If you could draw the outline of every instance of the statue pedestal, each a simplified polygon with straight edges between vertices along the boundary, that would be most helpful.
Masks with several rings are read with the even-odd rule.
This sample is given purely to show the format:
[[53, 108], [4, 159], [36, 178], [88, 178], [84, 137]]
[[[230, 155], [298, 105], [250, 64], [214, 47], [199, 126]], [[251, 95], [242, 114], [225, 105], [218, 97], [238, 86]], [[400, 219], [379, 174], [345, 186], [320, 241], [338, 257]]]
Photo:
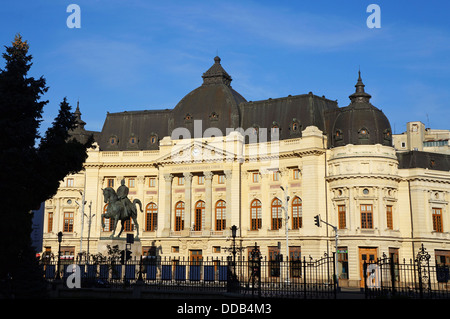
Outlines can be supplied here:
[[131, 258], [134, 259], [134, 258], [139, 259], [142, 254], [142, 245], [139, 239], [134, 238], [134, 243], [130, 244], [127, 244], [126, 237], [120, 238], [100, 237], [98, 244], [98, 252], [105, 256], [108, 256], [108, 251], [107, 246], [113, 247], [117, 245], [119, 250], [125, 250], [126, 246], [131, 253]]

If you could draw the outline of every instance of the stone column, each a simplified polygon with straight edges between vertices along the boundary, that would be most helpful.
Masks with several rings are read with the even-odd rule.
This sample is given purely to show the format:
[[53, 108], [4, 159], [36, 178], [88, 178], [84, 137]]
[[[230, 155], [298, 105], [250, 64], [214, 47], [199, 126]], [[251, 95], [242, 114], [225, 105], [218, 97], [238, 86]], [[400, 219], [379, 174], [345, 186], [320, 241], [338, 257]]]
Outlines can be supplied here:
[[136, 189], [137, 187], [136, 193], [133, 197], [140, 200], [142, 204], [142, 209], [144, 213], [141, 213], [140, 210], [139, 205], [135, 205], [137, 212], [137, 217], [138, 225], [134, 226], [140, 228], [139, 235], [140, 233], [141, 235], [145, 228], [145, 209], [146, 202], [145, 204], [144, 199], [145, 177], [145, 176], [137, 176], [136, 181]]
[[213, 228], [212, 215], [213, 214], [212, 209], [212, 183], [213, 173], [211, 172], [204, 172], [205, 180], [205, 231], [209, 233]]
[[229, 229], [232, 225], [232, 175], [232, 171], [230, 170], [225, 170], [224, 172], [226, 180], [226, 225], [225, 229]]
[[159, 193], [161, 197], [159, 203], [163, 203], [163, 207], [159, 211], [159, 215], [162, 215], [162, 219], [158, 218], [163, 223], [159, 223], [158, 227], [159, 229], [161, 224], [162, 231], [161, 235], [167, 237], [170, 235], [171, 226], [172, 196], [172, 186], [173, 174], [163, 174], [164, 182], [164, 187], [163, 191]]
[[189, 233], [191, 226], [192, 204], [191, 195], [192, 177], [193, 175], [189, 172], [185, 172], [187, 173], [183, 173], [185, 181], [185, 212], [184, 231], [185, 235], [189, 235]]

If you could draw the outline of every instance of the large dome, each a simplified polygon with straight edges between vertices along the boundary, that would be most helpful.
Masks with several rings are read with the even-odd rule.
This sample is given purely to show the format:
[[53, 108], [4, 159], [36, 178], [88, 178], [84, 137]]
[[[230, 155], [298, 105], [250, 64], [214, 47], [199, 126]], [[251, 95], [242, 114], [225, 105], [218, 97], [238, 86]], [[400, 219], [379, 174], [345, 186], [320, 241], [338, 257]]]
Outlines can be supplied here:
[[363, 83], [360, 72], [356, 86], [356, 92], [349, 96], [351, 102], [348, 106], [341, 109], [337, 116], [333, 126], [332, 147], [343, 146], [348, 144], [359, 145], [368, 145], [379, 144], [388, 146], [392, 146], [392, 136], [390, 123], [382, 111], [371, 104], [370, 101], [371, 95], [365, 92]]
[[219, 128], [225, 136], [227, 128], [238, 128], [240, 123], [239, 104], [246, 101], [241, 95], [232, 88], [230, 84], [232, 80], [230, 75], [226, 72], [220, 64], [221, 60], [219, 57], [214, 57], [214, 63], [203, 75], [203, 84], [199, 87], [187, 94], [177, 105], [174, 109], [173, 123], [171, 123], [171, 133], [174, 129], [182, 127], [186, 128], [191, 132], [191, 136], [194, 137], [194, 122], [201, 119], [201, 135], [209, 127]]

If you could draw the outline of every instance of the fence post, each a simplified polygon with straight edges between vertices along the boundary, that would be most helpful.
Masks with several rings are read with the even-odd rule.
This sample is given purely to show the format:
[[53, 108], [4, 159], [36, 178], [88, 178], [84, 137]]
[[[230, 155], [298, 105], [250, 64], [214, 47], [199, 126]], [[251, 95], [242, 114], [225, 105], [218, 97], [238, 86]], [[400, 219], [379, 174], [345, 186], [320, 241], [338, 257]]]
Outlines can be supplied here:
[[338, 278], [336, 266], [336, 259], [337, 257], [335, 252], [333, 252], [333, 269], [334, 287], [334, 297], [336, 300], [337, 294], [337, 290], [339, 285], [338, 284]]
[[390, 264], [391, 280], [392, 290], [392, 294], [394, 297], [396, 293], [395, 280], [395, 267], [394, 258], [392, 257], [388, 260], [390, 260]]
[[363, 276], [364, 284], [365, 298], [368, 298], [368, 294], [367, 279], [367, 264], [365, 260], [364, 259], [363, 268]]
[[307, 279], [306, 281], [307, 274], [306, 261], [306, 257], [302, 257], [304, 258], [303, 264], [304, 270], [303, 272], [304, 276], [303, 275], [304, 279], [304, 297], [306, 300], [307, 292]]

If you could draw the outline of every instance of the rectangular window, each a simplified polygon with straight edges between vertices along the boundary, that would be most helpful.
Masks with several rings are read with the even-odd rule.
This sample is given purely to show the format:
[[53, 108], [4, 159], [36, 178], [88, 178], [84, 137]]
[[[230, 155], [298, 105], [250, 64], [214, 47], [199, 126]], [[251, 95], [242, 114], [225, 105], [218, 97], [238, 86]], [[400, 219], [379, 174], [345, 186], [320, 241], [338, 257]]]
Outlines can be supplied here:
[[69, 260], [73, 260], [75, 256], [75, 247], [71, 246], [62, 246], [61, 249], [61, 259]]
[[438, 232], [443, 232], [442, 217], [442, 208], [432, 208], [433, 227], [433, 231]]
[[224, 175], [218, 175], [218, 183], [220, 184], [224, 184], [225, 180]]
[[65, 212], [64, 215], [64, 227], [63, 231], [66, 232], [73, 232], [74, 214], [73, 212]]
[[279, 277], [280, 275], [280, 264], [281, 260], [280, 249], [277, 247], [268, 247], [269, 259], [268, 264], [269, 276], [272, 277]]
[[346, 209], [345, 205], [338, 205], [338, 213], [339, 225], [339, 229], [345, 229], [346, 227]]
[[47, 231], [48, 232], [52, 232], [53, 224], [53, 212], [49, 212], [48, 215]]
[[252, 179], [253, 183], [258, 183], [259, 181], [259, 173], [257, 172], [253, 172], [252, 175]]
[[297, 246], [293, 246], [289, 247], [289, 254], [290, 270], [290, 276], [294, 278], [300, 278], [301, 276], [302, 267], [301, 260], [301, 247]]
[[278, 171], [274, 171], [273, 174], [273, 181], [279, 181], [280, 179], [280, 172]]
[[185, 181], [184, 177], [178, 177], [178, 185], [180, 185], [180, 186], [185, 184]]
[[348, 269], [349, 271], [348, 262], [348, 248], [346, 247], [339, 247], [337, 256], [338, 260], [338, 272], [339, 278], [344, 279], [348, 279]]
[[361, 228], [364, 229], [372, 229], [373, 227], [373, 215], [372, 204], [361, 204], [360, 208], [361, 212]]
[[149, 180], [149, 187], [156, 187], [156, 178], [152, 177], [150, 177]]
[[114, 180], [113, 178], [109, 178], [108, 180], [107, 178], [107, 187], [111, 187], [112, 189], [114, 186]]
[[298, 180], [300, 177], [300, 170], [298, 169], [294, 169], [293, 172], [293, 178], [294, 180]]
[[392, 210], [392, 206], [386, 206], [386, 212], [387, 224], [387, 228], [392, 230], [393, 228], [393, 221]]
[[129, 178], [128, 181], [128, 187], [130, 188], [134, 188], [135, 186], [135, 179], [133, 178]]
[[198, 185], [204, 185], [204, 176], [198, 176]]
[[67, 178], [66, 182], [66, 186], [69, 187], [74, 187], [74, 178]]
[[130, 231], [134, 231], [134, 223], [131, 218], [130, 216], [130, 219], [126, 220], [124, 224], [124, 231], [128, 232]]

